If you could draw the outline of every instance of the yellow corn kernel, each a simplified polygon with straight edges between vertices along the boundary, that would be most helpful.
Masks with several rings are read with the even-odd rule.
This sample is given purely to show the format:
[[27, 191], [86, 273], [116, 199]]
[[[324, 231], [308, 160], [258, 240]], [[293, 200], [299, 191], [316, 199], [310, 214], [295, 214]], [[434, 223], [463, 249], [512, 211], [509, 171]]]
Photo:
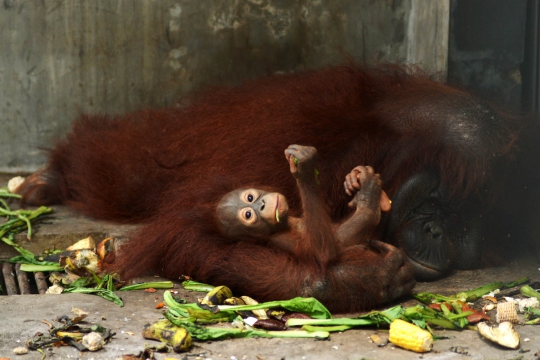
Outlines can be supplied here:
[[421, 353], [431, 351], [433, 344], [433, 336], [427, 331], [422, 329], [417, 326], [402, 320], [396, 319], [390, 324], [389, 341], [398, 346], [408, 350]]

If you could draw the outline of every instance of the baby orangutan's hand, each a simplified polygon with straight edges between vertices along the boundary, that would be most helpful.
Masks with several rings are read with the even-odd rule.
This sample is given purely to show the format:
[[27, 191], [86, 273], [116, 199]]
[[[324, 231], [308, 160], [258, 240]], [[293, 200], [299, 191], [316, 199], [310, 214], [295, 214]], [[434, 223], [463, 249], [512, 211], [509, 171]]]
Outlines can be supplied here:
[[289, 162], [291, 174], [298, 180], [310, 180], [315, 179], [315, 163], [316, 159], [317, 151], [314, 147], [297, 145], [290, 145], [285, 151], [285, 156], [288, 162]]

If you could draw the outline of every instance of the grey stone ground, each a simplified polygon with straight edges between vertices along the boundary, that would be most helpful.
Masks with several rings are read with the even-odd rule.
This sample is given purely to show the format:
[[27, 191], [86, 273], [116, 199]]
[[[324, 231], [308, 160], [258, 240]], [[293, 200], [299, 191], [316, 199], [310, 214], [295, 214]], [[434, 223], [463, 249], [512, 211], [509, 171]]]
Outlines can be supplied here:
[[[201, 359], [252, 359], [256, 360], [301, 359], [474, 359], [537, 359], [536, 353], [540, 350], [540, 326], [525, 326], [517, 325], [522, 340], [520, 350], [504, 350], [485, 341], [474, 331], [437, 331], [451, 339], [436, 341], [432, 353], [421, 355], [390, 346], [379, 348], [368, 340], [369, 335], [376, 333], [375, 329], [352, 330], [342, 333], [332, 334], [330, 341], [320, 341], [296, 339], [240, 339], [198, 343], [187, 355], [175, 354], [156, 354], [156, 358], [195, 359], [198, 353]], [[70, 313], [72, 307], [82, 308], [90, 313], [87, 321], [100, 324], [118, 333], [103, 349], [94, 353], [82, 353], [71, 347], [54, 348], [47, 358], [56, 359], [76, 358], [81, 359], [115, 359], [124, 354], [136, 354], [144, 349], [144, 344], [152, 342], [141, 337], [143, 325], [160, 319], [161, 311], [154, 308], [162, 299], [162, 290], [155, 293], [134, 291], [120, 293], [126, 305], [122, 308], [97, 296], [80, 294], [0, 296], [0, 357], [27, 359], [40, 359], [40, 354], [36, 352], [21, 356], [14, 355], [11, 351], [39, 331], [46, 332], [48, 328], [41, 320], [51, 320], [61, 315]], [[24, 246], [37, 253], [52, 246], [63, 248], [84, 237], [92, 234], [97, 240], [112, 234], [125, 241], [132, 227], [93, 221], [76, 214], [63, 207], [54, 207], [56, 213], [48, 222], [38, 226], [33, 241], [28, 243], [23, 235], [17, 240]], [[414, 291], [428, 291], [438, 293], [450, 293], [476, 287], [494, 281], [508, 281], [527, 276], [536, 281], [540, 280], [539, 261], [521, 260], [512, 262], [503, 267], [458, 272], [445, 279], [429, 283], [419, 283]], [[14, 255], [13, 250], [2, 243], [0, 247], [0, 260]], [[460, 355], [449, 350], [454, 346], [466, 347], [469, 355]], [[194, 301], [200, 293], [187, 292], [178, 287], [188, 301]], [[403, 305], [413, 305], [415, 300], [402, 299]], [[0, 176], [0, 184], [6, 183]]]

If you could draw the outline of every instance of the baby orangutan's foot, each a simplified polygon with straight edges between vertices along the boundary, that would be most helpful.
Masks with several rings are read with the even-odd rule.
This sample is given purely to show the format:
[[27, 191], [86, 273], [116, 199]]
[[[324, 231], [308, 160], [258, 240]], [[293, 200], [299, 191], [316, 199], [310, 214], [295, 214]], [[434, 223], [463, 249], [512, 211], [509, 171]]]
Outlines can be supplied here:
[[[374, 169], [370, 166], [356, 166], [350, 173], [346, 175], [344, 186], [346, 194], [353, 197], [353, 198], [348, 205], [353, 208], [361, 206], [371, 208], [376, 212], [388, 212], [391, 208], [391, 202], [388, 196], [384, 190], [382, 190], [382, 181], [379, 174], [374, 172]], [[379, 201], [378, 209], [374, 201], [378, 199]]]

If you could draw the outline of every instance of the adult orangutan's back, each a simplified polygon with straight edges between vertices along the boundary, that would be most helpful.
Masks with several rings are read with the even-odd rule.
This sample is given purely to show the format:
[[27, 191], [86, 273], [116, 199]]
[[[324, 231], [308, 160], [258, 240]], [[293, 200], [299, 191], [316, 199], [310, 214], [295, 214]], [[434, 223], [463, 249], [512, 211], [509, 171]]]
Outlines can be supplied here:
[[[222, 88], [209, 91], [193, 98], [188, 107], [141, 111], [113, 117], [105, 116], [83, 116], [75, 122], [71, 133], [52, 150], [47, 168], [28, 180], [22, 189], [23, 201], [32, 204], [63, 202], [93, 217], [117, 221], [140, 221], [151, 217], [168, 198], [164, 193], [173, 186], [186, 200], [186, 208], [191, 206], [191, 198], [202, 184], [225, 176], [231, 181], [276, 186], [292, 199], [297, 199], [292, 183], [281, 166], [281, 150], [292, 143], [308, 144], [317, 147], [322, 155], [321, 174], [329, 201], [336, 216], [343, 216], [347, 199], [335, 188], [349, 169], [360, 163], [373, 165], [382, 174], [390, 193], [395, 191], [403, 179], [413, 171], [427, 166], [444, 167], [446, 181], [454, 183], [466, 176], [472, 187], [489, 169], [490, 154], [498, 151], [508, 144], [512, 133], [499, 117], [486, 121], [480, 111], [490, 111], [468, 95], [432, 81], [423, 75], [410, 75], [409, 69], [394, 66], [363, 70], [351, 66], [330, 68], [299, 74], [281, 75], [248, 83], [238, 88]], [[466, 160], [448, 171], [448, 161]]]

